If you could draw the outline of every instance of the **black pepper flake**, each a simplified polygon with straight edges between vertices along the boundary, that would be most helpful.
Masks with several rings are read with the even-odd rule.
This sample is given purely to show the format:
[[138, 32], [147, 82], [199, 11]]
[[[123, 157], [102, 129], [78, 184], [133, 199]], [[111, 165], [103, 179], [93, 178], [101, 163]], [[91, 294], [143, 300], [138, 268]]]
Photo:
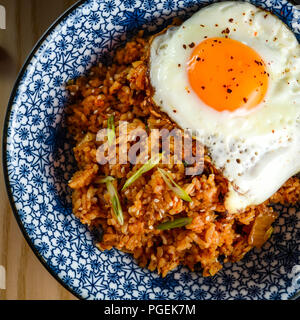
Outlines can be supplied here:
[[189, 44], [189, 47], [192, 48], [195, 46], [195, 43], [193, 42]]
[[178, 67], [181, 67], [181, 64], [178, 64]]
[[263, 64], [261, 61], [255, 60], [254, 61], [257, 65], [262, 66]]
[[233, 22], [233, 18], [230, 18], [229, 21], [230, 22], [232, 23]]
[[206, 26], [202, 24], [199, 26], [204, 27]]
[[218, 24], [215, 24], [215, 27], [218, 27]]
[[227, 91], [227, 93], [232, 93], [232, 90], [228, 88]]
[[183, 48], [186, 49], [187, 48], [185, 44], [183, 44]]
[[176, 113], [178, 111], [174, 110], [173, 109], [173, 113]]
[[268, 16], [268, 14], [265, 14], [264, 16], [265, 20]]
[[248, 100], [246, 97], [245, 98], [244, 96], [243, 100], [246, 104]]
[[242, 161], [240, 159], [236, 159], [236, 162], [239, 163]]
[[201, 58], [199, 57], [196, 58], [197, 61], [201, 61]]
[[201, 86], [202, 90], [206, 89], [205, 88], [205, 86]]

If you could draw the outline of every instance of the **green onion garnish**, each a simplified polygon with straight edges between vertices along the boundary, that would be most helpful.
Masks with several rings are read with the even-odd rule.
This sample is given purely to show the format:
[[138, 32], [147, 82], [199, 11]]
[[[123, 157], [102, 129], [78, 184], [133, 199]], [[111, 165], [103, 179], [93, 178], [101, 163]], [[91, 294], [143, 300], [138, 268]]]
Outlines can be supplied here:
[[115, 130], [114, 117], [112, 114], [108, 119], [107, 129], [107, 133], [108, 143], [110, 147], [112, 145], [115, 138]]
[[179, 218], [172, 221], [168, 221], [161, 224], [156, 227], [156, 229], [161, 230], [167, 230], [175, 228], [179, 228], [189, 224], [191, 223], [193, 219], [189, 217], [185, 217], [183, 218]]
[[177, 184], [175, 182], [170, 174], [166, 171], [164, 169], [158, 168], [158, 170], [162, 177], [165, 182], [169, 188], [170, 189], [180, 198], [183, 200], [190, 202], [192, 201], [191, 197], [187, 194], [188, 193]]
[[108, 176], [107, 177], [97, 180], [96, 183], [106, 183], [107, 189], [110, 196], [111, 203], [112, 205], [113, 211], [120, 225], [123, 225], [124, 221], [123, 213], [121, 205], [119, 198], [118, 193], [112, 182], [116, 179], [112, 178], [114, 177]]
[[156, 155], [150, 159], [138, 170], [126, 181], [122, 189], [122, 191], [124, 190], [145, 173], [149, 171], [155, 167], [156, 166], [157, 166], [162, 157], [162, 154], [158, 154]]
[[272, 226], [266, 231], [264, 238], [267, 240], [270, 238], [274, 230]]

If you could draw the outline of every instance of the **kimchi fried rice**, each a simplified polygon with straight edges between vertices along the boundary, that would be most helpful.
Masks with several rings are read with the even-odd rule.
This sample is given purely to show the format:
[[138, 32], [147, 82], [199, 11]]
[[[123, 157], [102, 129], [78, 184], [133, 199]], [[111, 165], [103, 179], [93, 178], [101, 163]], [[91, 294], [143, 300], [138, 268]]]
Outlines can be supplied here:
[[[136, 37], [126, 43], [124, 47], [117, 50], [111, 64], [107, 65], [100, 63], [92, 68], [87, 76], [79, 78], [68, 83], [68, 89], [74, 100], [67, 110], [67, 124], [69, 132], [75, 141], [74, 154], [79, 168], [69, 183], [72, 193], [73, 214], [92, 231], [96, 246], [101, 250], [109, 250], [115, 248], [133, 255], [141, 267], [146, 267], [152, 271], [156, 271], [164, 277], [173, 269], [180, 265], [185, 265], [192, 271], [201, 269], [204, 276], [212, 276], [222, 268], [222, 263], [240, 261], [251, 248], [262, 246], [272, 233], [272, 224], [278, 216], [272, 204], [278, 203], [288, 205], [296, 204], [300, 198], [300, 181], [298, 177], [292, 177], [266, 202], [256, 206], [249, 207], [244, 211], [229, 215], [224, 206], [224, 200], [228, 187], [227, 181], [213, 165], [208, 153], [204, 153], [204, 164], [203, 173], [189, 177], [185, 173], [185, 163], [176, 163], [172, 152], [169, 164], [159, 164], [142, 175], [123, 191], [124, 184], [143, 164], [99, 164], [96, 155], [100, 142], [95, 140], [99, 129], [107, 128], [109, 116], [114, 116], [115, 134], [119, 138], [120, 121], [128, 121], [128, 132], [140, 128], [149, 132], [153, 129], [170, 129], [178, 127], [168, 116], [155, 107], [151, 98], [152, 92], [147, 72], [148, 68], [148, 55], [151, 38], [145, 37], [141, 31]], [[117, 192], [123, 215], [123, 225], [115, 216], [110, 196], [105, 183], [99, 183], [99, 177], [114, 177], [112, 184]], [[185, 201], [170, 189], [160, 173], [159, 167], [169, 172], [174, 180], [190, 197], [192, 201]], [[190, 223], [177, 228], [163, 229], [156, 227], [167, 221], [172, 221], [188, 216]], [[127, 142], [127, 148], [131, 146], [134, 142]]]

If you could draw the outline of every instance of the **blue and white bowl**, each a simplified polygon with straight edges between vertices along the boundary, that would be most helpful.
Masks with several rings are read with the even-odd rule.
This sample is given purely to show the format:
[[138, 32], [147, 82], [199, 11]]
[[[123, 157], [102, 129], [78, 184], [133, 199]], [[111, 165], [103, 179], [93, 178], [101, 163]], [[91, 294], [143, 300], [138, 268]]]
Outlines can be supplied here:
[[[271, 238], [260, 250], [256, 249], [247, 254], [243, 260], [235, 264], [227, 263], [219, 273], [211, 278], [204, 278], [200, 273], [192, 272], [181, 266], [163, 279], [154, 272], [140, 268], [130, 255], [115, 250], [100, 252], [93, 244], [89, 231], [72, 214], [70, 194], [67, 184], [75, 168], [70, 145], [67, 140], [64, 122], [64, 109], [68, 100], [68, 95], [64, 85], [67, 81], [83, 74], [99, 59], [107, 59], [114, 48], [122, 43], [140, 28], [155, 31], [165, 25], [175, 16], [187, 17], [200, 8], [212, 2], [208, 0], [90, 0], [81, 1], [65, 13], [47, 32], [37, 44], [23, 68], [15, 85], [8, 108], [4, 131], [4, 170], [9, 196], [14, 213], [27, 241], [41, 261], [57, 280], [79, 298], [90, 299], [198, 299], [202, 300], [251, 299], [285, 300], [295, 298], [300, 289], [300, 208], [280, 208], [281, 214], [275, 226], [275, 232]], [[300, 10], [286, 0], [257, 0], [251, 2], [276, 14], [291, 28], [300, 40]]]

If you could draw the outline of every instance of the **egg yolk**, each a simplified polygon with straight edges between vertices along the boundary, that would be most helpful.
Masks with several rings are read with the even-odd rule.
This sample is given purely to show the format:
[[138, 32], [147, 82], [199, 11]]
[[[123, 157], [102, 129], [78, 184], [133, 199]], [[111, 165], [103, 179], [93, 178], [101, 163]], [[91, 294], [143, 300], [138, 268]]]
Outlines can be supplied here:
[[257, 52], [248, 46], [238, 41], [228, 38], [208, 38], [197, 45], [192, 52], [188, 65], [188, 76], [191, 87], [201, 100], [210, 107], [218, 111], [234, 111], [240, 108], [250, 109], [256, 107], [263, 99], [266, 93], [268, 86], [268, 75], [265, 64]]

